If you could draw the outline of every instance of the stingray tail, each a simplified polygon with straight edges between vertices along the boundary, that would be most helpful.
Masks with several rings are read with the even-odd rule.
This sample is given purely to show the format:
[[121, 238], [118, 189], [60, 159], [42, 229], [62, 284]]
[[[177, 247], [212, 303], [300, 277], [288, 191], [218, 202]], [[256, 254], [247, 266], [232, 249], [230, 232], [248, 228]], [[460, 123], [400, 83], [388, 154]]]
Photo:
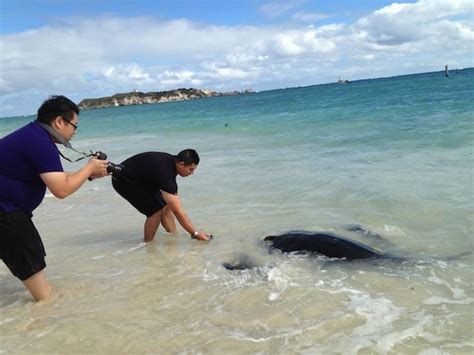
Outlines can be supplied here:
[[453, 260], [456, 260], [468, 255], [470, 255], [473, 253], [471, 252], [465, 252], [463, 253], [462, 253], [455, 255], [450, 256], [445, 259], [449, 261]]

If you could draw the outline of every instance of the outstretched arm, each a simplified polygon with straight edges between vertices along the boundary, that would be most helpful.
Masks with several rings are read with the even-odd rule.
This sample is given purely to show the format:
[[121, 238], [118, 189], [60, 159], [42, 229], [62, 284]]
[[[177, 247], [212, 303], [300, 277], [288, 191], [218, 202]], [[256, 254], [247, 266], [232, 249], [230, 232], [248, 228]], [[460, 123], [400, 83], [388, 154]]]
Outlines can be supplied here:
[[[165, 191], [161, 191], [163, 197], [169, 207], [173, 213], [176, 217], [181, 226], [191, 235], [195, 237], [196, 239], [201, 240], [210, 240], [211, 236], [203, 232], [198, 231], [194, 226], [184, 210], [181, 205], [180, 200], [178, 195], [171, 194]], [[197, 232], [197, 235], [194, 233]]]
[[62, 199], [70, 195], [79, 189], [86, 180], [91, 176], [95, 178], [102, 177], [107, 175], [107, 167], [108, 161], [100, 160], [93, 158], [79, 171], [73, 173], [63, 172], [51, 172], [40, 174], [41, 178], [52, 194], [58, 198]]

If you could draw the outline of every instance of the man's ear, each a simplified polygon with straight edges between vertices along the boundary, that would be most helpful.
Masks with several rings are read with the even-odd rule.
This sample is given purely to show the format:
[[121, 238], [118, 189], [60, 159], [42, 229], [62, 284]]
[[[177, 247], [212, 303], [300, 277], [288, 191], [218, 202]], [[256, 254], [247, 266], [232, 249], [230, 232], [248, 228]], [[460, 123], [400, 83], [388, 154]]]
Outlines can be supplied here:
[[61, 116], [58, 116], [52, 120], [51, 123], [51, 127], [58, 129], [62, 127], [65, 124]]

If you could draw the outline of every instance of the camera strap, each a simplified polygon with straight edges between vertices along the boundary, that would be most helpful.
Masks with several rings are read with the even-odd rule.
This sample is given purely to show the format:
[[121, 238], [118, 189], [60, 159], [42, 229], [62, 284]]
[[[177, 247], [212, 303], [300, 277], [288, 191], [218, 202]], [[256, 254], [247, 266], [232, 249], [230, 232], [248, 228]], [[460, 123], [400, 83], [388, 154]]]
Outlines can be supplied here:
[[72, 160], [63, 155], [59, 149], [57, 149], [59, 154], [65, 159], [70, 162], [76, 162], [88, 157], [92, 156], [94, 154], [88, 154], [84, 152], [79, 151], [73, 148], [69, 141], [70, 140], [67, 140], [63, 137], [56, 131], [50, 126], [44, 123], [37, 121], [39, 125], [45, 129], [57, 142], [74, 151], [84, 156], [75, 160]]

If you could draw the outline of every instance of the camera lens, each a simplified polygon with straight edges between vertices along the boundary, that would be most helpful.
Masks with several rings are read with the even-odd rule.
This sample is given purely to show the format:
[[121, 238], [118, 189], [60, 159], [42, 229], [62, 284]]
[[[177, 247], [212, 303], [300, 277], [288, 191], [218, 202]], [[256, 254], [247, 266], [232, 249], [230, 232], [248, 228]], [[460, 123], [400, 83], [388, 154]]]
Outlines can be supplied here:
[[123, 167], [124, 166], [120, 164], [116, 164], [109, 162], [107, 166], [107, 172], [110, 173], [114, 174], [118, 174], [122, 171]]

